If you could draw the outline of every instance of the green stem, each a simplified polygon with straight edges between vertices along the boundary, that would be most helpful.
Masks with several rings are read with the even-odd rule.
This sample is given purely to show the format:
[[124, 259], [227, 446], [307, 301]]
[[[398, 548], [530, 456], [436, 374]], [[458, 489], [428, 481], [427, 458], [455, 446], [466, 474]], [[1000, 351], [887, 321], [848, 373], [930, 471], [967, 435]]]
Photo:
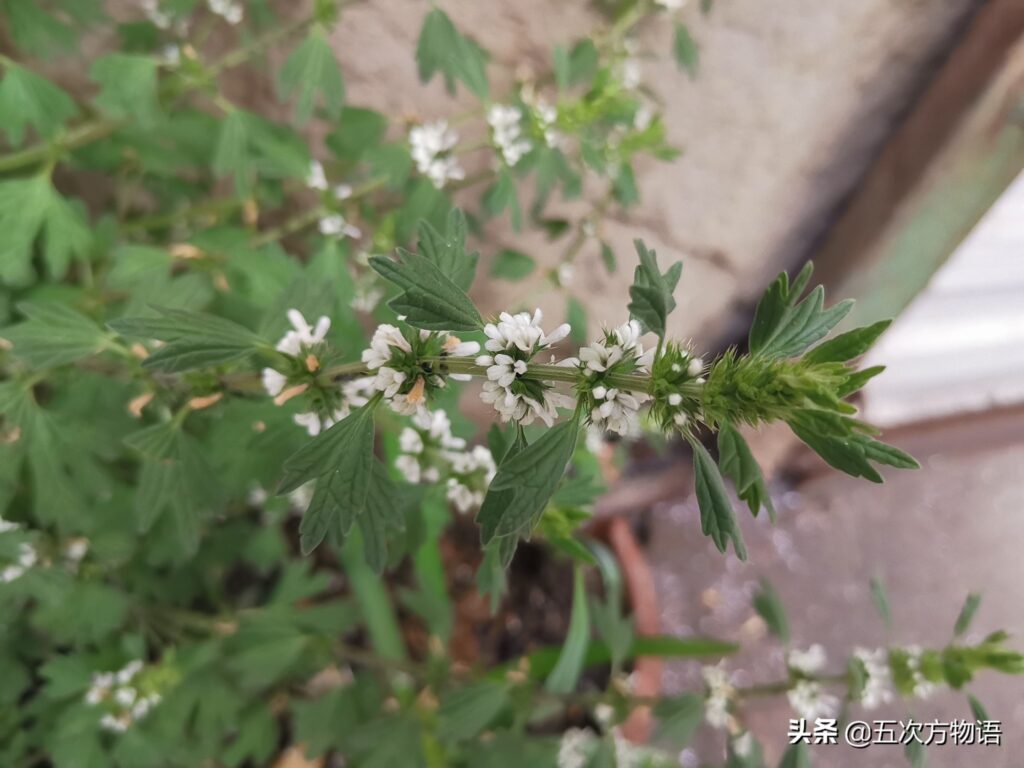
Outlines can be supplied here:
[[0, 173], [13, 171], [47, 161], [52, 161], [62, 154], [106, 137], [123, 124], [121, 120], [102, 119], [86, 123], [71, 129], [53, 141], [42, 142], [18, 151], [0, 157]]

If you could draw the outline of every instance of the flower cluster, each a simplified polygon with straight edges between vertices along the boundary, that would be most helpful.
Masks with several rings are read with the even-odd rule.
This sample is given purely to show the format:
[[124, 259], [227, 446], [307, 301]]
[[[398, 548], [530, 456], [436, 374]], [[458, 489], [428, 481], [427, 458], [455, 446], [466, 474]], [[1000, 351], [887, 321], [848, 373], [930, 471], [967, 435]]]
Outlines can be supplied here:
[[670, 12], [681, 10], [686, 4], [687, 0], [655, 0], [655, 4]]
[[491, 106], [487, 113], [487, 121], [491, 131], [492, 141], [500, 153], [506, 165], [510, 167], [515, 166], [524, 155], [531, 151], [533, 147], [532, 142], [523, 136], [522, 125], [523, 113], [521, 109], [512, 105], [495, 104]]
[[863, 676], [862, 686], [859, 694], [860, 702], [864, 708], [870, 710], [891, 702], [894, 697], [892, 674], [888, 661], [888, 654], [886, 650], [881, 648], [872, 650], [858, 648], [853, 651], [853, 658], [861, 664]]
[[[532, 316], [527, 311], [513, 315], [506, 312], [501, 314], [497, 323], [488, 323], [484, 329], [488, 339], [485, 343], [487, 353], [476, 358], [476, 364], [485, 367], [488, 381], [484, 383], [481, 397], [484, 402], [491, 403], [505, 422], [512, 420], [527, 426], [539, 417], [548, 427], [552, 425], [556, 417], [556, 407], [573, 407], [573, 399], [553, 391], [551, 387], [535, 379], [527, 378], [529, 363], [537, 353], [548, 349], [570, 334], [570, 325], [562, 324], [550, 334], [545, 334], [540, 325], [542, 315], [538, 308]], [[559, 364], [575, 365], [578, 361], [571, 359]]]
[[790, 705], [800, 717], [812, 721], [817, 718], [830, 718], [835, 716], [838, 711], [840, 703], [839, 698], [824, 691], [820, 683], [812, 680], [802, 679], [786, 692]]
[[116, 672], [107, 672], [94, 674], [85, 698], [87, 705], [104, 707], [105, 711], [100, 720], [100, 726], [105, 730], [116, 733], [123, 733], [135, 722], [143, 718], [161, 699], [160, 694], [139, 677], [145, 666], [141, 660], [134, 660]]
[[[593, 731], [581, 728], [571, 728], [562, 733], [556, 760], [557, 768], [583, 768], [592, 764], [601, 748], [601, 737]], [[671, 765], [669, 755], [651, 748], [634, 744], [627, 740], [618, 728], [611, 728], [610, 734], [614, 751], [614, 765], [618, 768], [640, 768], [644, 766]]]
[[349, 223], [343, 215], [339, 213], [333, 213], [321, 217], [318, 222], [318, 228], [321, 234], [325, 236], [344, 237], [355, 239], [359, 239], [362, 235], [361, 229]]
[[415, 484], [422, 482], [435, 483], [446, 477], [446, 495], [459, 512], [465, 513], [479, 506], [496, 471], [495, 461], [488, 447], [478, 445], [466, 451], [466, 441], [451, 434], [450, 420], [445, 412], [422, 409], [413, 416], [413, 426], [404, 428], [399, 437], [400, 454], [395, 461], [396, 466], [408, 482]]
[[[319, 366], [319, 359], [317, 355], [320, 346], [324, 341], [331, 325], [330, 318], [321, 315], [314, 326], [310, 326], [302, 314], [296, 309], [289, 309], [287, 313], [288, 319], [292, 326], [279, 341], [275, 348], [280, 352], [300, 362], [307, 371], [315, 371]], [[262, 381], [265, 391], [271, 396], [277, 398], [281, 396], [289, 383], [289, 376], [271, 368], [264, 368], [262, 372]]]
[[676, 429], [685, 430], [692, 419], [699, 415], [701, 404], [699, 392], [704, 383], [705, 364], [701, 358], [694, 355], [689, 348], [674, 342], [667, 342], [660, 357], [655, 361], [651, 373], [652, 416], [661, 429], [666, 432]]
[[222, 18], [230, 24], [235, 25], [239, 24], [242, 20], [244, 15], [244, 5], [237, 0], [208, 0], [208, 6], [211, 12]]
[[722, 729], [732, 728], [736, 721], [730, 711], [731, 702], [736, 693], [735, 689], [730, 680], [729, 675], [721, 665], [703, 667], [702, 674], [706, 687], [706, 696], [704, 706], [705, 719], [712, 727]]
[[[435, 370], [433, 360], [448, 357], [462, 357], [474, 354], [480, 350], [477, 342], [463, 342], [446, 332], [410, 331], [407, 335], [394, 325], [381, 324], [372, 337], [370, 347], [363, 352], [362, 360], [371, 371], [375, 371], [372, 387], [382, 394], [396, 412], [412, 416], [425, 406], [428, 391], [445, 387], [445, 376]], [[466, 379], [463, 374], [446, 374], [456, 380]]]
[[465, 172], [452, 152], [458, 141], [458, 134], [448, 126], [447, 121], [441, 120], [414, 126], [409, 133], [409, 140], [412, 158], [416, 165], [418, 172], [426, 176], [437, 189], [443, 189], [449, 181], [465, 179]]
[[628, 391], [615, 384], [615, 376], [644, 372], [653, 363], [654, 349], [645, 352], [640, 342], [641, 329], [637, 320], [630, 320], [613, 330], [606, 331], [603, 338], [580, 350], [579, 357], [579, 367], [586, 378], [579, 387], [580, 396], [585, 405], [590, 422], [600, 429], [624, 435], [634, 434], [639, 431], [639, 410], [648, 398], [648, 394], [637, 391]]
[[937, 687], [925, 677], [922, 671], [922, 662], [923, 650], [918, 646], [909, 646], [904, 649], [906, 656], [906, 663], [911, 677], [912, 695], [920, 699], [929, 698], [935, 691]]
[[[26, 572], [37, 564], [38, 560], [38, 554], [34, 546], [27, 542], [21, 542], [18, 546], [18, 556], [16, 561], [0, 570], [0, 583], [9, 583], [14, 581], [23, 576]], [[6, 525], [15, 525], [10, 523], [6, 523]]]
[[819, 644], [813, 644], [807, 650], [791, 649], [787, 655], [787, 665], [790, 669], [803, 675], [813, 675], [823, 671], [827, 662], [827, 658], [824, 648]]

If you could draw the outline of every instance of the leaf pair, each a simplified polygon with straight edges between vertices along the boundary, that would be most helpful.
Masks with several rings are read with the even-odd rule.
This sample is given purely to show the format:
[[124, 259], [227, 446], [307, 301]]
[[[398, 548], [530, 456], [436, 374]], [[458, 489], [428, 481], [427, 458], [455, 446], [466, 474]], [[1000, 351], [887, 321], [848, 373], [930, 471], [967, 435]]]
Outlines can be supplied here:
[[502, 461], [492, 482], [476, 519], [481, 526], [482, 541], [486, 547], [493, 539], [528, 534], [536, 524], [555, 492], [574, 451], [579, 428], [579, 415], [544, 432], [540, 438], [530, 445], [515, 443]]
[[820, 285], [813, 289], [805, 299], [798, 301], [811, 277], [813, 266], [809, 262], [790, 286], [787, 274], [783, 272], [771, 284], [758, 304], [748, 340], [751, 355], [773, 358], [792, 357], [801, 354], [816, 342], [825, 337], [846, 315], [853, 306], [852, 300], [844, 301], [824, 310], [824, 289]]
[[635, 269], [633, 285], [629, 289], [631, 301], [628, 307], [631, 317], [637, 320], [646, 332], [653, 332], [661, 338], [665, 337], [667, 317], [674, 309], [676, 305], [673, 295], [681, 274], [682, 262], [676, 262], [665, 273], [661, 273], [657, 263], [656, 253], [646, 247], [638, 238], [634, 243], [641, 263]]
[[489, 91], [486, 73], [487, 54], [477, 44], [460, 33], [449, 18], [442, 10], [435, 8], [427, 15], [417, 43], [416, 56], [420, 80], [425, 83], [438, 71], [442, 72], [448, 93], [454, 93], [456, 81], [460, 81], [480, 99], [487, 99]]
[[166, 343], [146, 358], [141, 365], [145, 368], [167, 372], [176, 372], [240, 361], [262, 348], [270, 348], [268, 342], [246, 328], [232, 321], [209, 314], [163, 307], [154, 307], [159, 316], [123, 318], [110, 322], [109, 326], [121, 335], [160, 340]]
[[316, 483], [310, 504], [300, 524], [300, 544], [303, 554], [307, 554], [319, 545], [331, 531], [339, 542], [345, 539], [355, 522], [367, 509], [375, 462], [373, 454], [374, 423], [373, 414], [378, 401], [374, 400], [323, 432], [289, 458], [284, 465], [284, 474], [278, 489], [279, 494], [288, 493], [309, 482]]
[[449, 218], [446, 235], [442, 236], [425, 221], [420, 224], [419, 254], [398, 248], [396, 260], [378, 256], [370, 259], [370, 266], [383, 277], [404, 291], [389, 302], [389, 306], [405, 318], [410, 325], [423, 329], [441, 331], [465, 331], [480, 330], [484, 321], [466, 291], [472, 283], [479, 255], [475, 252], [467, 254], [465, 250], [466, 225], [462, 213], [454, 210]]

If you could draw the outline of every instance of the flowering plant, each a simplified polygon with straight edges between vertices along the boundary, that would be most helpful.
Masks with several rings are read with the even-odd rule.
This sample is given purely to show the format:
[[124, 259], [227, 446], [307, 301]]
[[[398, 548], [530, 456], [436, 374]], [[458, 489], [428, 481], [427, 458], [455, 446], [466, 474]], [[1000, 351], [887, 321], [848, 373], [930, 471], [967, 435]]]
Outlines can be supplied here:
[[[673, 159], [656, 102], [644, 88], [636, 30], [645, 23], [671, 23], [675, 60], [692, 75], [699, 59], [681, 1], [606, 2], [608, 17], [591, 35], [555, 47], [550, 73], [522, 77], [504, 94], [491, 92], [486, 51], [437, 6], [427, 11], [414, 53], [420, 78], [473, 94], [480, 105], [463, 115], [401, 121], [350, 103], [329, 36], [350, 2], [315, 0], [308, 16], [259, 0], [144, 0], [122, 18], [96, 2], [4, 0], [0, 14], [15, 51], [0, 55], [0, 232], [0, 671], [0, 764], [66, 768], [286, 764], [327, 757], [358, 766], [429, 765], [657, 765], [688, 742], [701, 719], [727, 731], [729, 765], [760, 765], [760, 748], [743, 725], [745, 697], [780, 693], [803, 718], [830, 717], [842, 704], [870, 706], [967, 683], [979, 669], [1021, 672], [1024, 663], [999, 632], [970, 645], [960, 640], [978, 602], [969, 600], [948, 647], [858, 650], [843, 671], [827, 674], [821, 648], [789, 649], [787, 679], [751, 688], [735, 686], [723, 662], [704, 669], [705, 690], [653, 701], [631, 688], [628, 672], [635, 657], [658, 655], [717, 661], [737, 650], [719, 639], [636, 637], [625, 612], [615, 562], [585, 528], [601, 486], [593, 442], [671, 437], [690, 445], [702, 530], [721, 551], [747, 556], [725, 480], [754, 515], [774, 512], [767, 487], [740, 427], [783, 421], [832, 467], [880, 483], [879, 465], [910, 469], [916, 463], [857, 418], [848, 398], [879, 371], [854, 364], [886, 328], [885, 322], [829, 336], [850, 309], [847, 301], [826, 308], [821, 287], [808, 291], [811, 269], [773, 281], [758, 306], [746, 347], [709, 357], [668, 334], [681, 263], [666, 268], [642, 241], [620, 324], [589, 336], [580, 303], [569, 295], [570, 323], [555, 325], [521, 301], [492, 317], [470, 297], [482, 257], [468, 245], [488, 216], [542, 231], [565, 249], [545, 277], [547, 290], [569, 293], [575, 256], [592, 245], [610, 271], [618, 259], [601, 232], [604, 213], [639, 201], [633, 165], [642, 156]], [[569, 622], [556, 646], [465, 654], [459, 592], [484, 593], [495, 612], [514, 588], [506, 571], [525, 540], [543, 541], [568, 574]], [[289, 52], [272, 80], [292, 114], [277, 120], [231, 99], [230, 73], [283, 45]], [[89, 73], [91, 88], [73, 97], [45, 59], [75, 50], [79, 35], [113, 30], [120, 47], [73, 61]], [[654, 747], [629, 743], [621, 726], [636, 707], [652, 707], [662, 727]], [[506, 249], [490, 260], [491, 275], [508, 281], [540, 270], [532, 256]], [[769, 626], [788, 644], [782, 607], [769, 590], [755, 602]], [[488, 414], [474, 422], [458, 410], [461, 388], [475, 389]], [[576, 221], [549, 213], [554, 193], [586, 202]], [[450, 551], [472, 529], [472, 556], [451, 563]], [[784, 764], [805, 765], [799, 744]]]

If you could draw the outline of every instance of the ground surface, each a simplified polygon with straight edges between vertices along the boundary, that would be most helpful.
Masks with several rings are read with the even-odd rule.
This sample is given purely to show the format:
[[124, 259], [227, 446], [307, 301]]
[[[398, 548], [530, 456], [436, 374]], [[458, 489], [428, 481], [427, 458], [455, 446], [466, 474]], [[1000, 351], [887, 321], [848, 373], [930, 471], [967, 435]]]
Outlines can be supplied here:
[[[1024, 571], [1019, 546], [1024, 537], [1024, 485], [1020, 478], [1024, 444], [958, 454], [951, 447], [970, 441], [952, 427], [931, 451], [914, 448], [924, 467], [919, 472], [888, 472], [886, 485], [876, 486], [828, 471], [779, 497], [779, 521], [774, 529], [764, 520], [743, 519], [743, 529], [751, 555], [747, 564], [720, 556], [700, 534], [694, 502], [661, 507], [653, 517], [650, 543], [667, 630], [680, 633], [696, 632], [732, 638], [757, 647], [733, 663], [741, 684], [773, 680], [785, 674], [779, 644], [764, 638], [764, 627], [751, 609], [749, 597], [762, 577], [772, 581], [787, 606], [795, 645], [822, 642], [834, 663], [844, 658], [854, 646], [885, 644], [885, 630], [873, 607], [867, 580], [876, 573], [886, 582], [892, 606], [894, 643], [940, 646], [948, 642], [961, 603], [968, 591], [982, 591], [984, 598], [967, 639], [976, 640], [999, 628], [1019, 637], [1024, 630], [1020, 585]], [[1019, 768], [1024, 762], [1024, 700], [1021, 680], [985, 672], [971, 688], [993, 717], [1003, 721], [1004, 747], [935, 747], [929, 751], [929, 767]], [[784, 747], [790, 709], [775, 698], [752, 709], [749, 724], [765, 745], [769, 765], [775, 765]], [[897, 747], [878, 747], [861, 752], [835, 747], [818, 747], [815, 764], [835, 768], [906, 765]], [[965, 695], [946, 690], [913, 705], [915, 720], [969, 718]], [[700, 672], [695, 665], [676, 665], [667, 672], [668, 689], [694, 686]], [[707, 760], [720, 754], [713, 739], [699, 743], [700, 756]], [[864, 717], [906, 717], [906, 710], [896, 706]]]

